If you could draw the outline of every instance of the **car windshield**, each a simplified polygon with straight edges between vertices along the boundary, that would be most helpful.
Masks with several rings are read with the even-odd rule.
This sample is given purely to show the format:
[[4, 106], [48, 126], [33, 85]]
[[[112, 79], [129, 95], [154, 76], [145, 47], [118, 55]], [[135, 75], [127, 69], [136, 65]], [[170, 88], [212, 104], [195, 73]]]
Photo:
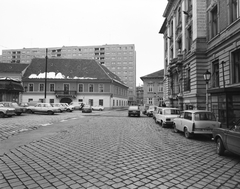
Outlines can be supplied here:
[[198, 112], [197, 114], [196, 112], [194, 116], [196, 121], [203, 120], [207, 120], [216, 121], [216, 118], [214, 114], [210, 112]]
[[130, 105], [129, 110], [138, 110], [140, 108], [137, 106], [131, 106]]
[[172, 109], [166, 109], [165, 111], [165, 115], [180, 115], [180, 110]]

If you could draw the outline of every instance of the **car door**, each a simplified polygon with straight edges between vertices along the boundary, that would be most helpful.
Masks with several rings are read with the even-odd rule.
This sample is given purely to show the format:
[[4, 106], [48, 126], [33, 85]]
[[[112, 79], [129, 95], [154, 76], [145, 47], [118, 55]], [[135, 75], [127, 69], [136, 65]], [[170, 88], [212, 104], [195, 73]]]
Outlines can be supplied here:
[[177, 129], [181, 131], [182, 131], [182, 121], [184, 118], [184, 112], [181, 113], [179, 118], [175, 118], [174, 121], [175, 124]]
[[182, 121], [181, 130], [184, 131], [185, 126], [188, 130], [189, 131], [191, 132], [192, 130], [192, 122], [193, 124], [192, 119], [192, 115], [193, 117], [192, 112], [185, 112], [184, 115], [184, 119], [182, 119]]
[[224, 133], [226, 134], [226, 142], [228, 150], [235, 153], [240, 154], [240, 126], [235, 126], [235, 128], [234, 126], [232, 130], [231, 128], [228, 132]]
[[162, 109], [158, 109], [158, 111], [156, 115], [156, 121], [159, 122], [160, 120], [160, 116], [162, 113]]

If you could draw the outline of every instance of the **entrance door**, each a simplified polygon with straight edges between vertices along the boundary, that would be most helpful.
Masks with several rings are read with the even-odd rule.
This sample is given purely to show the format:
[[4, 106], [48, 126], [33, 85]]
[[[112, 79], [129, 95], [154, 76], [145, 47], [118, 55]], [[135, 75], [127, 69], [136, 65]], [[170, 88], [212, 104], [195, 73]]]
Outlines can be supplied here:
[[69, 84], [63, 84], [64, 90], [64, 94], [69, 94], [69, 90], [70, 86]]

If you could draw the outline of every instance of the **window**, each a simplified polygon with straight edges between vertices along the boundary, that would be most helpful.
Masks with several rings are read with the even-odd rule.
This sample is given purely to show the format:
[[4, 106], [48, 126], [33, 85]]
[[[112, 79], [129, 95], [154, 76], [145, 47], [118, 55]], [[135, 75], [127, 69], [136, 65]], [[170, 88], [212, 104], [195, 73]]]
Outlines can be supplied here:
[[213, 62], [212, 66], [213, 70], [212, 79], [212, 87], [219, 87], [219, 63], [220, 62], [216, 61], [214, 62]]
[[99, 105], [103, 106], [103, 99], [99, 99]]
[[187, 30], [187, 51], [190, 51], [191, 50], [192, 40], [192, 26], [190, 26]]
[[103, 84], [99, 84], [98, 86], [99, 92], [104, 92], [103, 89]]
[[44, 91], [44, 84], [39, 84], [39, 91]]
[[54, 103], [54, 99], [50, 99], [49, 101], [50, 103]]
[[54, 92], [55, 90], [55, 84], [50, 84], [50, 88], [49, 86], [51, 92]]
[[209, 25], [210, 33], [210, 38], [212, 38], [217, 35], [218, 31], [218, 8], [216, 4], [214, 7], [214, 9], [213, 7], [210, 11], [210, 20], [209, 18], [210, 22], [210, 27]]
[[84, 85], [83, 84], [79, 84], [78, 88], [78, 92], [83, 92], [84, 90]]
[[178, 25], [180, 25], [182, 21], [182, 11], [180, 6], [178, 9], [178, 18], [177, 16], [178, 21]]
[[158, 87], [158, 92], [163, 92], [163, 84], [159, 84]]
[[240, 49], [232, 53], [232, 73], [233, 73], [232, 75], [233, 83], [240, 83]]
[[33, 85], [34, 84], [29, 84], [29, 88], [28, 86], [29, 90], [29, 91], [33, 91], [34, 90]]
[[152, 104], [152, 98], [148, 98], [148, 104]]
[[89, 105], [93, 106], [93, 99], [89, 99]]
[[93, 88], [94, 88], [93, 84], [89, 84], [89, 92], [93, 92]]
[[153, 84], [149, 84], [148, 87], [148, 92], [153, 92]]
[[233, 22], [239, 18], [240, 14], [240, 0], [232, 0], [230, 4], [230, 12], [231, 16], [230, 14], [231, 18], [230, 16], [231, 22]]
[[190, 67], [186, 67], [186, 78], [184, 80], [184, 91], [190, 91], [191, 90], [191, 86], [190, 71]]

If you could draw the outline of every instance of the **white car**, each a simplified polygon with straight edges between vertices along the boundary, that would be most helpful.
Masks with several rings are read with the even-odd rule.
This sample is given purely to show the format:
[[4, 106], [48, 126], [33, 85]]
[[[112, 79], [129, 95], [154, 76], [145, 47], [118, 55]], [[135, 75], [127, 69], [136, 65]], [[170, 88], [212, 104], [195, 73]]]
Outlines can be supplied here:
[[61, 104], [63, 103], [52, 103], [50, 104], [54, 107], [60, 108], [59, 109], [61, 113], [66, 111], [66, 107]]
[[151, 105], [153, 106], [149, 106], [148, 110], [146, 110], [146, 114], [148, 117], [152, 117], [153, 116], [153, 112], [157, 109], [157, 106]]
[[92, 110], [94, 110], [103, 111], [104, 109], [104, 107], [100, 105], [95, 105], [97, 106], [92, 106]]
[[176, 108], [169, 108], [165, 107], [163, 108], [159, 108], [157, 114], [155, 114], [155, 122], [160, 124], [163, 127], [168, 126], [172, 126], [173, 124], [173, 120], [178, 117], [180, 116], [180, 110]]
[[214, 128], [216, 128], [220, 127], [220, 123], [217, 121], [215, 116], [212, 112], [204, 110], [186, 110], [182, 112], [179, 118], [175, 118], [174, 121], [174, 131], [176, 132], [180, 131], [185, 133], [184, 134], [186, 138], [190, 138], [194, 136], [194, 134], [206, 134], [211, 136], [212, 138], [212, 132]]
[[35, 106], [31, 106], [27, 107], [27, 112], [29, 113], [33, 113], [37, 112], [42, 113], [47, 113], [49, 115], [53, 115], [55, 113], [59, 113], [60, 111], [58, 107], [54, 107], [49, 103], [37, 103]]
[[67, 104], [69, 103], [61, 103], [65, 108], [67, 112], [71, 112], [74, 111], [74, 106], [72, 105]]

